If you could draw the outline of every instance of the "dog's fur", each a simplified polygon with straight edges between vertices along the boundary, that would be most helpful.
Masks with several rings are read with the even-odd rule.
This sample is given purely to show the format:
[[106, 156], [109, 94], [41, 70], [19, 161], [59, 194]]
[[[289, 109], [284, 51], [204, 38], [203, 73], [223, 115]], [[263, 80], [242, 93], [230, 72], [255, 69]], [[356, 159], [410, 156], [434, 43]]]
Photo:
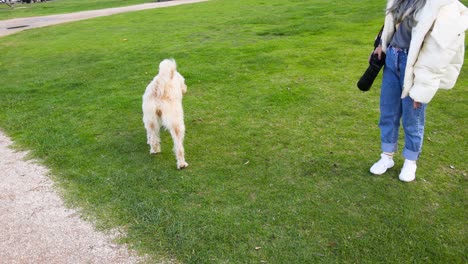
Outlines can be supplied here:
[[185, 160], [183, 143], [185, 132], [184, 117], [182, 103], [182, 96], [186, 93], [187, 89], [184, 78], [177, 70], [175, 60], [171, 59], [164, 59], [159, 66], [159, 72], [147, 87], [143, 97], [143, 102], [142, 106], [143, 112], [143, 120], [147, 133], [147, 142], [150, 146], [150, 153], [161, 153], [160, 138], [160, 129], [162, 126], [169, 130], [174, 143], [174, 150], [177, 161], [177, 168], [182, 169], [188, 166]]

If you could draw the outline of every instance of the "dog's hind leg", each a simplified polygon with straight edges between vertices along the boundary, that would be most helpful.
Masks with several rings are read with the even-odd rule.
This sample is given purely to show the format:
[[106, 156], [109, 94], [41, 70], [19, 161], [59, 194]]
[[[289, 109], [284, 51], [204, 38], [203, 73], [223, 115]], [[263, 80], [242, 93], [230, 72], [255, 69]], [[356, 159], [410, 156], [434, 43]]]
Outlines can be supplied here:
[[182, 169], [188, 166], [188, 164], [185, 160], [184, 149], [183, 144], [185, 132], [185, 128], [183, 124], [174, 124], [169, 128], [174, 144], [174, 150], [177, 161], [177, 169]]
[[153, 121], [145, 122], [145, 127], [147, 131], [147, 144], [150, 145], [150, 154], [160, 153], [161, 152], [160, 141], [160, 125], [158, 121], [156, 120], [157, 121]]

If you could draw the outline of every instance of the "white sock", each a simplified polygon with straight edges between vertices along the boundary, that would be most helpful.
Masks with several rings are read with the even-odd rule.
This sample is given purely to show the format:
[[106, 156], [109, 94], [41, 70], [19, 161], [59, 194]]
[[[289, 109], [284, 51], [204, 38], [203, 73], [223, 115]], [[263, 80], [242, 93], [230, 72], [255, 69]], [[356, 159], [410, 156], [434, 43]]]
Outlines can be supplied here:
[[390, 158], [391, 159], [393, 159], [394, 153], [392, 152], [383, 152], [383, 154], [384, 154]]

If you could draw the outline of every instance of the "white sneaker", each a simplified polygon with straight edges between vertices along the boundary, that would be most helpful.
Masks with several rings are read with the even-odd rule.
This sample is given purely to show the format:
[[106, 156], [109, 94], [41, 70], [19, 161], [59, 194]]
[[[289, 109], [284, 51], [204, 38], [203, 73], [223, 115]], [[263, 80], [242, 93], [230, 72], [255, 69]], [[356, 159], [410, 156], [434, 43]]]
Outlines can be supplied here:
[[406, 182], [410, 182], [414, 180], [415, 180], [416, 176], [415, 174], [417, 167], [416, 162], [414, 161], [409, 160], [405, 160], [405, 162], [399, 175], [399, 179], [402, 181]]
[[370, 168], [370, 172], [373, 174], [378, 175], [380, 175], [386, 172], [387, 170], [388, 169], [393, 167], [394, 166], [394, 162], [392, 158], [387, 155], [383, 153], [381, 155], [381, 159], [377, 162]]

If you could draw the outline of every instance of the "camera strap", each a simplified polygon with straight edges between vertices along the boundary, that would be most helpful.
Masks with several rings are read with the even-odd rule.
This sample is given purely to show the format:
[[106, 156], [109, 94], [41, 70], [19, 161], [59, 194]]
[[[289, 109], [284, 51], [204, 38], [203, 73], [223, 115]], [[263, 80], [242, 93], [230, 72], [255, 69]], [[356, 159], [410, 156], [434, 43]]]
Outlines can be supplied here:
[[381, 29], [375, 39], [374, 44], [374, 48], [377, 48], [381, 43], [381, 37], [383, 32], [384, 26], [384, 24]]

